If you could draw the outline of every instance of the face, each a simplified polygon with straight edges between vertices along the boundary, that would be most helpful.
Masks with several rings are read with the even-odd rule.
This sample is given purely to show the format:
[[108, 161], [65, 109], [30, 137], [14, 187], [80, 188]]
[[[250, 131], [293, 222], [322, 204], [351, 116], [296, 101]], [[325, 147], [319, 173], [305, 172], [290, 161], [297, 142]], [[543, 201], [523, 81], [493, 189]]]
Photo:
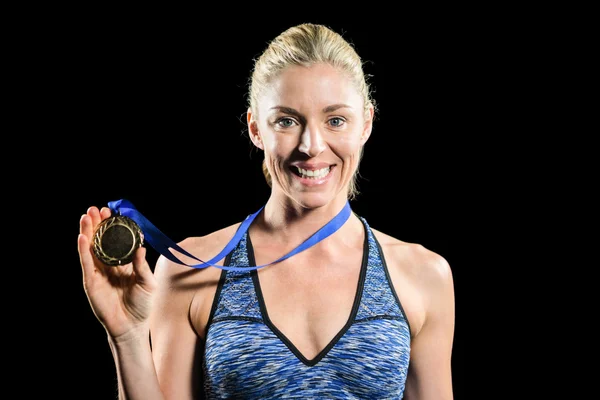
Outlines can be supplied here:
[[308, 208], [320, 207], [336, 199], [346, 201], [350, 181], [358, 165], [361, 149], [371, 133], [373, 110], [365, 112], [363, 99], [353, 82], [343, 73], [329, 65], [318, 64], [310, 67], [291, 66], [285, 69], [260, 96], [257, 107], [258, 115], [248, 112], [249, 131], [253, 143], [264, 151], [265, 160], [273, 181], [272, 188], [275, 194], [281, 194]]

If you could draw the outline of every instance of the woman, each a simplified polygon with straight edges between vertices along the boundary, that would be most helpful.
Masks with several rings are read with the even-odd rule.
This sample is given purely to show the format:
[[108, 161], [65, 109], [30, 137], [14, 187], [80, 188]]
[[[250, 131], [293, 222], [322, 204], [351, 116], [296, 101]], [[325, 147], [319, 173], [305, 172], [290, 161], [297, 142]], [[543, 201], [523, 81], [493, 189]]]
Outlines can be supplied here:
[[[250, 88], [247, 121], [251, 142], [264, 153], [263, 171], [271, 188], [270, 197], [233, 250], [214, 266], [192, 269], [161, 255], [153, 271], [147, 263], [143, 246], [138, 249], [131, 264], [115, 267], [103, 265], [91, 250], [92, 236], [99, 223], [110, 216], [111, 209], [92, 207], [81, 217], [78, 247], [84, 278], [84, 287], [94, 313], [106, 330], [117, 368], [120, 399], [262, 398], [452, 399], [451, 358], [454, 327], [454, 299], [452, 273], [446, 259], [420, 245], [404, 242], [371, 228], [365, 219], [351, 212], [337, 230], [310, 247], [275, 263], [345, 211], [356, 193], [356, 176], [364, 145], [371, 134], [376, 109], [358, 55], [347, 41], [323, 25], [304, 24], [288, 29], [273, 40], [254, 66]], [[221, 252], [242, 225], [238, 223], [202, 237], [190, 237], [177, 245], [204, 261]], [[181, 262], [194, 265], [198, 261], [180, 253]]]

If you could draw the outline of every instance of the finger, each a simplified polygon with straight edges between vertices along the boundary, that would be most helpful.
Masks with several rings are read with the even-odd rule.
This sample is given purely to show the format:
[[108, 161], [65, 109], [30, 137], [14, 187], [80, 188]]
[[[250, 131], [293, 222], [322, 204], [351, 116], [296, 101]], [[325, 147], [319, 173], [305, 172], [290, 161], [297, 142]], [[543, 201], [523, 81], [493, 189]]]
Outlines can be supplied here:
[[87, 214], [90, 216], [92, 223], [93, 230], [101, 221], [100, 212], [98, 208], [95, 206], [93, 206], [88, 209]]
[[78, 249], [79, 255], [84, 281], [86, 280], [86, 277], [90, 277], [98, 272], [95, 265], [93, 255], [90, 249], [90, 242], [87, 236], [83, 234], [79, 234], [78, 239]]
[[92, 221], [92, 219], [88, 214], [84, 214], [81, 216], [80, 223], [80, 233], [84, 235], [89, 239], [87, 240], [91, 240], [93, 233], [94, 229]]
[[109, 207], [103, 207], [102, 208], [100, 211], [100, 216], [101, 220], [104, 220], [110, 217], [112, 213]]
[[153, 282], [153, 274], [146, 259], [146, 248], [142, 246], [136, 250], [133, 261], [133, 269], [141, 284], [145, 284]]

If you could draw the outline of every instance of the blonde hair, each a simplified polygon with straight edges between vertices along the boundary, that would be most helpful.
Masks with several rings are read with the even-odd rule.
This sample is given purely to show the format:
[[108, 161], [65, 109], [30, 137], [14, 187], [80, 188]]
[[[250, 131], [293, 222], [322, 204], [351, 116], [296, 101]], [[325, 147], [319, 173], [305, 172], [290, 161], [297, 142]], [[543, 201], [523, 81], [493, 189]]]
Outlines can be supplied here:
[[[371, 96], [371, 90], [363, 70], [363, 63], [353, 46], [340, 35], [324, 25], [305, 23], [287, 29], [269, 43], [268, 47], [255, 62], [251, 78], [248, 99], [248, 106], [256, 116], [258, 97], [269, 84], [282, 70], [291, 65], [308, 66], [318, 63], [326, 63], [347, 73], [355, 83], [364, 100], [364, 109], [366, 114], [371, 107], [375, 109], [375, 103]], [[349, 185], [348, 199], [354, 199], [358, 194], [357, 181], [358, 171], [358, 166]], [[272, 186], [272, 179], [267, 169], [266, 163], [263, 159], [262, 170], [269, 186]], [[362, 156], [361, 148], [359, 163]]]

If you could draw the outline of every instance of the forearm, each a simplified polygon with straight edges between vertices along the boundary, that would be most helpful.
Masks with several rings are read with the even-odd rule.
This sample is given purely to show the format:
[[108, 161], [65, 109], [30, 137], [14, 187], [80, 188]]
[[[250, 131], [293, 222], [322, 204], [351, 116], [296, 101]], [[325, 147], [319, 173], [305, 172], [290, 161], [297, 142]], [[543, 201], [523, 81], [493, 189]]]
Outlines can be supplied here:
[[164, 396], [160, 389], [153, 360], [149, 338], [148, 331], [146, 330], [116, 340], [110, 337], [108, 339], [111, 350], [114, 358], [117, 375], [119, 400], [135, 400], [139, 399], [150, 400], [164, 400]]

